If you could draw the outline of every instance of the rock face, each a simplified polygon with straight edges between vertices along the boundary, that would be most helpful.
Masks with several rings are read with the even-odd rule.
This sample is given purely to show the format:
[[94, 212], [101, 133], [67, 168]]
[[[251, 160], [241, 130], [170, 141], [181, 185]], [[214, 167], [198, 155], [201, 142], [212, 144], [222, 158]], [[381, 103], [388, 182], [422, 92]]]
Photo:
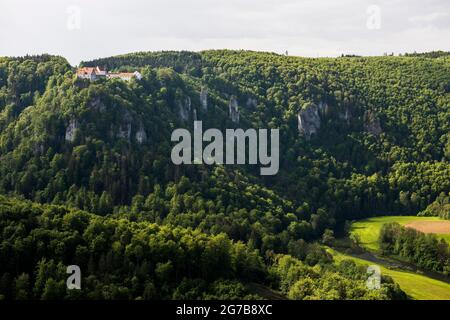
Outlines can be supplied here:
[[187, 97], [184, 102], [185, 103], [180, 102], [178, 103], [179, 107], [179, 114], [181, 119], [185, 121], [186, 121], [189, 119], [189, 115], [191, 111], [191, 101], [190, 97]]
[[131, 123], [122, 123], [119, 129], [118, 136], [120, 138], [124, 138], [128, 140], [130, 139], [131, 133]]
[[94, 98], [90, 103], [90, 107], [95, 110], [99, 112], [105, 112], [107, 108], [106, 109], [106, 105], [98, 98]]
[[304, 136], [308, 139], [314, 134], [316, 134], [320, 128], [321, 124], [319, 113], [319, 107], [314, 104], [310, 103], [303, 106], [302, 110], [298, 114], [298, 128], [300, 135]]
[[123, 116], [122, 119], [119, 129], [118, 133], [118, 137], [127, 139], [129, 142], [131, 135], [131, 131], [132, 127], [131, 122], [132, 122], [132, 118], [128, 111], [126, 111]]
[[364, 130], [376, 136], [380, 135], [383, 132], [381, 127], [380, 120], [374, 111], [370, 110], [366, 110], [364, 114]]
[[65, 136], [65, 140], [68, 141], [73, 142], [75, 138], [76, 131], [78, 128], [78, 124], [76, 120], [75, 119], [71, 119], [69, 122], [69, 124], [66, 129]]
[[43, 144], [35, 144], [34, 143], [33, 148], [34, 155], [43, 155], [45, 149]]
[[144, 143], [147, 139], [147, 136], [143, 126], [141, 125], [138, 131], [137, 131], [135, 136], [138, 143], [140, 144]]
[[319, 115], [323, 117], [329, 115], [331, 113], [331, 109], [330, 105], [326, 102], [321, 101], [320, 103], [319, 101], [318, 107]]
[[345, 120], [348, 123], [350, 123], [350, 120], [352, 116], [351, 110], [349, 106], [345, 106], [347, 107], [344, 107], [343, 111], [339, 112], [339, 114], [338, 115], [341, 120]]
[[193, 117], [194, 125], [194, 129], [197, 129], [197, 125], [196, 121], [198, 120], [197, 115], [197, 111], [195, 107], [193, 110]]
[[239, 113], [238, 104], [237, 100], [235, 96], [233, 96], [230, 98], [229, 105], [229, 113], [231, 121], [235, 123], [239, 123]]
[[256, 108], [257, 106], [257, 100], [254, 98], [250, 98], [250, 96], [247, 100], [247, 104], [246, 102], [247, 107], [252, 108]]
[[201, 89], [200, 96], [200, 102], [203, 109], [204, 110], [206, 111], [208, 107], [208, 89], [206, 87], [202, 87]]

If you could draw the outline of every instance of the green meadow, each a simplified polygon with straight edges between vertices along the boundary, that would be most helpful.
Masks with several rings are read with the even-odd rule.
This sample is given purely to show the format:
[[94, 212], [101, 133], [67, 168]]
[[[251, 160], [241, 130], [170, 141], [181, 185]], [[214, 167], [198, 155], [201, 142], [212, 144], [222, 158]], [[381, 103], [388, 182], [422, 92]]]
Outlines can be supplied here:
[[[426, 276], [412, 272], [407, 271], [390, 269], [382, 265], [379, 265], [382, 273], [393, 278], [395, 282], [399, 284], [401, 288], [411, 299], [422, 300], [450, 300], [450, 284], [430, 278]], [[332, 249], [327, 249], [333, 256], [336, 262], [339, 262], [345, 259], [351, 259], [358, 265], [364, 266], [373, 265], [374, 263], [363, 259], [344, 254]]]
[[[383, 224], [393, 222], [397, 222], [403, 225], [405, 225], [415, 221], [440, 221], [441, 219], [437, 217], [428, 217], [406, 216], [384, 216], [382, 217], [376, 217], [358, 221], [353, 223], [351, 229], [351, 234], [357, 235], [359, 237], [360, 243], [363, 247], [369, 250], [374, 251], [379, 251], [379, 246], [378, 239], [380, 230]], [[438, 237], [444, 239], [450, 244], [450, 234], [437, 234]]]

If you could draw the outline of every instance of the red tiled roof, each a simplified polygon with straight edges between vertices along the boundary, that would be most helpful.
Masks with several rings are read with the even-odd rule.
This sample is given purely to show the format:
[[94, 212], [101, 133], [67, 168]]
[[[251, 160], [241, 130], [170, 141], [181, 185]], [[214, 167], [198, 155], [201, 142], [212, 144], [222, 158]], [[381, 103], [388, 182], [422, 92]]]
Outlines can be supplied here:
[[78, 76], [87, 76], [85, 75], [91, 76], [92, 74], [97, 75], [103, 75], [109, 78], [133, 78], [137, 76], [137, 71], [133, 72], [131, 72], [109, 73], [97, 66], [98, 67], [85, 67], [79, 68], [76, 72]]
[[78, 75], [90, 75], [94, 73], [95, 74], [100, 73], [105, 71], [103, 70], [101, 70], [100, 67], [96, 66], [98, 67], [83, 67], [78, 69], [77, 72]]

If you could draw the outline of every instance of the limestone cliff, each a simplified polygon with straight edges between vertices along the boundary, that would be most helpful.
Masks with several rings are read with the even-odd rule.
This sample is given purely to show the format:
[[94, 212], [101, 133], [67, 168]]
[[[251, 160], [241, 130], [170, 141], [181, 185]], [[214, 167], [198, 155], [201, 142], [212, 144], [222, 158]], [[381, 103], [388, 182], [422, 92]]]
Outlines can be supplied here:
[[138, 131], [137, 131], [135, 136], [138, 143], [140, 144], [144, 143], [147, 139], [147, 136], [143, 126], [141, 125]]
[[342, 120], [344, 120], [349, 124], [352, 117], [352, 112], [350, 107], [348, 106], [346, 106], [338, 113], [338, 117]]
[[235, 96], [233, 96], [230, 98], [229, 105], [229, 113], [231, 121], [235, 123], [239, 123], [239, 113], [238, 104], [237, 100]]
[[256, 108], [258, 103], [256, 99], [254, 98], [250, 98], [250, 96], [247, 100], [247, 104], [246, 102], [247, 107], [252, 108]]
[[119, 138], [123, 138], [128, 140], [129, 141], [131, 136], [132, 126], [131, 121], [132, 123], [132, 118], [129, 112], [127, 111], [126, 110], [122, 117], [120, 125], [118, 131], [117, 135]]
[[364, 114], [364, 120], [363, 118], [364, 124], [364, 130], [376, 136], [380, 135], [383, 132], [381, 127], [380, 120], [374, 111], [370, 110], [366, 110]]
[[181, 119], [185, 121], [189, 120], [189, 116], [191, 111], [191, 101], [190, 97], [186, 97], [184, 101], [185, 102], [178, 102], [179, 111], [179, 115]]
[[206, 111], [208, 107], [208, 89], [206, 87], [202, 87], [200, 93], [200, 102], [203, 109], [204, 110]]
[[313, 134], [317, 134], [318, 130], [320, 129], [321, 123], [318, 106], [312, 103], [307, 103], [309, 104], [304, 105], [301, 111], [297, 114], [298, 120], [298, 128], [300, 135], [305, 136], [308, 140]]
[[78, 123], [76, 119], [71, 119], [69, 122], [69, 124], [66, 129], [65, 134], [65, 140], [68, 141], [73, 142], [75, 138], [76, 131], [78, 128]]

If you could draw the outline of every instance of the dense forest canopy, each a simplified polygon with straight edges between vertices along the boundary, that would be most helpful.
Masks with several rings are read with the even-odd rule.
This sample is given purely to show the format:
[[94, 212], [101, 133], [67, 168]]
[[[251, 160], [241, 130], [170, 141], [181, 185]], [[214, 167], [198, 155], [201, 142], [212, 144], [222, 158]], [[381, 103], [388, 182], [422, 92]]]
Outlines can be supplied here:
[[[369, 290], [365, 285], [365, 270], [347, 261], [337, 264], [314, 262], [314, 268], [288, 255], [281, 255], [274, 257], [270, 267], [266, 267], [258, 251], [241, 242], [233, 242], [224, 234], [208, 235], [197, 230], [173, 226], [162, 226], [145, 222], [132, 222], [126, 219], [113, 219], [59, 206], [38, 205], [16, 200], [10, 200], [0, 197], [0, 224], [2, 231], [0, 239], [1, 276], [0, 281], [0, 298], [33, 299], [179, 299], [262, 299], [251, 292], [242, 283], [270, 281], [292, 298], [327, 299], [380, 299], [405, 298], [404, 293], [389, 278], [385, 278], [382, 288], [378, 291]], [[85, 274], [82, 289], [73, 291], [66, 290], [66, 265], [77, 264]], [[318, 280], [302, 291], [301, 277], [306, 274], [306, 281]], [[318, 248], [314, 256], [321, 256], [325, 260], [330, 259]]]
[[[75, 71], [64, 58], [46, 55], [17, 58], [0, 57], [0, 192], [20, 203], [1, 207], [3, 214], [26, 211], [30, 203], [16, 198], [57, 206], [34, 207], [28, 222], [25, 213], [2, 220], [2, 242], [11, 243], [21, 234], [24, 238], [35, 232], [49, 233], [41, 240], [31, 237], [26, 243], [38, 250], [33, 261], [27, 261], [22, 271], [14, 266], [25, 251], [1, 246], [2, 261], [15, 257], [1, 272], [7, 275], [5, 288], [11, 288], [11, 283], [39, 286], [30, 297], [43, 298], [45, 284], [35, 284], [35, 271], [51, 263], [55, 274], [50, 290], [59, 290], [58, 263], [66, 263], [82, 246], [84, 267], [92, 260], [92, 286], [96, 280], [113, 287], [107, 292], [114, 297], [209, 297], [222, 290], [224, 297], [249, 295], [242, 283], [249, 281], [274, 282], [287, 297], [314, 298], [327, 290], [318, 281], [309, 292], [301, 292], [294, 280], [280, 287], [287, 280], [281, 265], [285, 264], [311, 273], [311, 278], [319, 276], [318, 270], [305, 270], [317, 264], [350, 281], [361, 281], [361, 273], [347, 274], [327, 260], [311, 258], [327, 255], [310, 244], [332, 231], [341, 232], [346, 221], [376, 215], [429, 214], [449, 218], [439, 210], [447, 205], [450, 187], [450, 56], [442, 52], [379, 57], [304, 58], [249, 51], [216, 50], [200, 52], [143, 52], [83, 62], [82, 66], [100, 66], [112, 71], [141, 71], [142, 80], [103, 79], [91, 82], [76, 78]], [[229, 270], [202, 281], [206, 276], [179, 269], [171, 251], [155, 261], [133, 256], [113, 269], [127, 276], [127, 285], [122, 288], [112, 279], [97, 280], [101, 256], [115, 255], [114, 243], [121, 235], [108, 234], [92, 226], [92, 239], [80, 239], [87, 230], [67, 230], [57, 220], [49, 224], [41, 220], [54, 210], [58, 212], [54, 219], [63, 221], [67, 212], [77, 212], [86, 218], [85, 226], [111, 224], [111, 229], [130, 229], [128, 238], [120, 244], [125, 247], [140, 228], [153, 230], [155, 237], [163, 237], [154, 249], [141, 247], [144, 256], [151, 250], [160, 250], [169, 233], [185, 233], [203, 245], [209, 241], [225, 241], [229, 250], [223, 254]], [[172, 130], [182, 127], [192, 130], [194, 119], [203, 120], [203, 128], [280, 128], [280, 172], [275, 176], [261, 177], [253, 165], [175, 166], [170, 160]], [[231, 272], [238, 267], [234, 255], [240, 247], [244, 257], [252, 261], [252, 270]], [[177, 282], [187, 279], [181, 288], [157, 278], [170, 270], [177, 273]], [[96, 254], [93, 250], [96, 236], [114, 247], [101, 247]], [[60, 255], [38, 248], [60, 242]], [[229, 115], [232, 105], [239, 105], [239, 123]], [[139, 268], [143, 268], [156, 278], [140, 278]], [[131, 289], [134, 276], [147, 285]], [[347, 292], [339, 298], [368, 297]], [[259, 275], [257, 279], [245, 279], [244, 273]], [[173, 240], [178, 246], [185, 239], [177, 235]], [[95, 292], [93, 298], [106, 298], [105, 293]], [[18, 297], [19, 289], [4, 296]], [[302, 266], [310, 252], [310, 264]], [[391, 287], [383, 298], [392, 297]], [[318, 116], [311, 120], [308, 110]], [[192, 296], [182, 290], [192, 290]], [[275, 280], [271, 273], [277, 269]]]

